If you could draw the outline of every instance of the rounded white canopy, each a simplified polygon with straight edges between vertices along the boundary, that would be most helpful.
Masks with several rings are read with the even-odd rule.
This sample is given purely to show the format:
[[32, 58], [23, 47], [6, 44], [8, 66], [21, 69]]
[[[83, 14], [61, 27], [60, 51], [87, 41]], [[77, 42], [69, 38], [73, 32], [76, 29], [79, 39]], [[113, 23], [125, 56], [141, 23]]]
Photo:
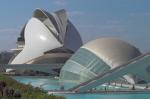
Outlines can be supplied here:
[[84, 45], [82, 48], [84, 48], [94, 53], [107, 64], [113, 68], [124, 64], [130, 60], [142, 54], [141, 53], [136, 47], [135, 47], [126, 42], [123, 41], [115, 38], [99, 38], [101, 39], [97, 39], [90, 42]]

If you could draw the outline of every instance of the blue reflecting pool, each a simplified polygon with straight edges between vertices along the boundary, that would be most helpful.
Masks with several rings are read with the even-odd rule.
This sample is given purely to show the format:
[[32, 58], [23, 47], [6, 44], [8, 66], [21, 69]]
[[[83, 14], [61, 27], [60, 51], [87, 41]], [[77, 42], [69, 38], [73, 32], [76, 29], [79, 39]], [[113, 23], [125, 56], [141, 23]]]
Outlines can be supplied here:
[[[146, 92], [144, 93], [96, 93], [92, 94], [88, 93], [84, 94], [56, 94], [59, 95], [64, 96], [68, 99], [150, 99], [150, 93]], [[45, 90], [53, 90], [51, 89], [55, 90], [56, 88], [56, 90], [60, 89], [61, 85], [58, 80], [53, 78], [47, 77], [43, 76], [45, 77], [38, 76], [40, 77], [36, 76], [13, 76], [13, 78], [19, 82], [26, 84], [30, 84], [35, 87], [39, 87]], [[69, 88], [71, 85], [71, 83], [67, 83], [63, 86], [65, 86], [65, 88]]]

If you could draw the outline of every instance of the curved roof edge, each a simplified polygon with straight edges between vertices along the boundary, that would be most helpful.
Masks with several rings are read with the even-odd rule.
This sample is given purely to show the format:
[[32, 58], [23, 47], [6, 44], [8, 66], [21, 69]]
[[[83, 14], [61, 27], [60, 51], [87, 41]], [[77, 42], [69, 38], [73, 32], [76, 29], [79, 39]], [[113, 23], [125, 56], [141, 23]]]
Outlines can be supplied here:
[[[31, 18], [27, 24], [25, 30], [25, 44], [24, 48], [15, 58], [11, 63], [12, 64], [23, 64], [33, 59], [42, 55], [43, 55], [43, 52], [45, 52], [49, 50], [56, 49], [54, 48], [62, 47], [62, 45], [51, 33], [48, 29], [41, 21], [36, 18]], [[38, 36], [35, 36], [36, 35]]]
[[[142, 54], [139, 49], [129, 43], [117, 38], [107, 37], [109, 38], [101, 38], [93, 40], [87, 43], [83, 46], [80, 48], [84, 48], [94, 53], [105, 62], [109, 65], [114, 67], [118, 66], [122, 64], [126, 61], [130, 61], [128, 60], [136, 57]], [[113, 57], [117, 55], [118, 56], [117, 60], [113, 58]], [[126, 56], [130, 53], [132, 55], [128, 56]], [[122, 61], [119, 63], [117, 63], [117, 61]], [[116, 53], [112, 53], [112, 51], [114, 52]]]
[[71, 20], [68, 20], [66, 11], [64, 9], [57, 11], [53, 13], [50, 13], [44, 10], [38, 8], [38, 9], [35, 10], [33, 14], [33, 17], [40, 18], [40, 17], [47, 18], [53, 23], [56, 28], [56, 29], [58, 32], [58, 36], [54, 36], [57, 37], [59, 40], [64, 46], [65, 47], [73, 51], [75, 51], [83, 45], [83, 42], [80, 35], [78, 31], [75, 27], [70, 21]]
[[[51, 13], [53, 12], [49, 13], [47, 11], [40, 9], [36, 9], [33, 13], [33, 17], [37, 18], [42, 21], [43, 21], [43, 22], [51, 31], [51, 28], [48, 27], [52, 27], [52, 26], [57, 29], [55, 31], [54, 33], [53, 30], [52, 31], [53, 35], [61, 41], [61, 43], [64, 43], [65, 36], [67, 25], [67, 19], [68, 21], [66, 11], [63, 9], [53, 13]], [[46, 22], [47, 21], [49, 22]]]

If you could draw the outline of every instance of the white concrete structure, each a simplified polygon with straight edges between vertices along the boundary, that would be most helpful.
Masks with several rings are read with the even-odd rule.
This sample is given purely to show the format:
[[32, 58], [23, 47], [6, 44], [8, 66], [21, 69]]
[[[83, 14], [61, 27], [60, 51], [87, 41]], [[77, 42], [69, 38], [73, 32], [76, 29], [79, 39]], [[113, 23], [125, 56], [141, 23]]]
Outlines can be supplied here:
[[80, 36], [78, 32], [68, 19], [66, 14], [65, 10], [61, 10], [54, 13], [49, 13], [45, 11], [40, 9], [36, 9], [33, 14], [33, 16], [26, 24], [23, 28], [21, 32], [21, 36], [22, 37], [18, 38], [18, 47], [16, 50], [17, 54], [16, 55], [10, 62], [10, 64], [28, 64], [32, 63], [31, 61], [35, 59], [44, 55], [45, 53], [46, 52], [57, 49], [63, 50], [65, 49], [69, 50], [73, 52], [77, 50], [82, 44], [82, 41]]

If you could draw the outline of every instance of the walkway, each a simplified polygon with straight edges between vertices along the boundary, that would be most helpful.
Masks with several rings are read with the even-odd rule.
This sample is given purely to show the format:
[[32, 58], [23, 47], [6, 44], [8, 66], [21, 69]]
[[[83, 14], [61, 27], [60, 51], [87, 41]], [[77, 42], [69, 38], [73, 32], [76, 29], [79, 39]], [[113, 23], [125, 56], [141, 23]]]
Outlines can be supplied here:
[[114, 80], [127, 74], [133, 74], [139, 76], [139, 77], [144, 79], [146, 81], [150, 82], [150, 66], [149, 68], [150, 64], [150, 52], [145, 54], [144, 54], [136, 58], [121, 66], [115, 68], [96, 77], [89, 80], [74, 87], [70, 89], [69, 90], [69, 91], [73, 91], [82, 92], [87, 91], [100, 85], [105, 83], [110, 82]]

